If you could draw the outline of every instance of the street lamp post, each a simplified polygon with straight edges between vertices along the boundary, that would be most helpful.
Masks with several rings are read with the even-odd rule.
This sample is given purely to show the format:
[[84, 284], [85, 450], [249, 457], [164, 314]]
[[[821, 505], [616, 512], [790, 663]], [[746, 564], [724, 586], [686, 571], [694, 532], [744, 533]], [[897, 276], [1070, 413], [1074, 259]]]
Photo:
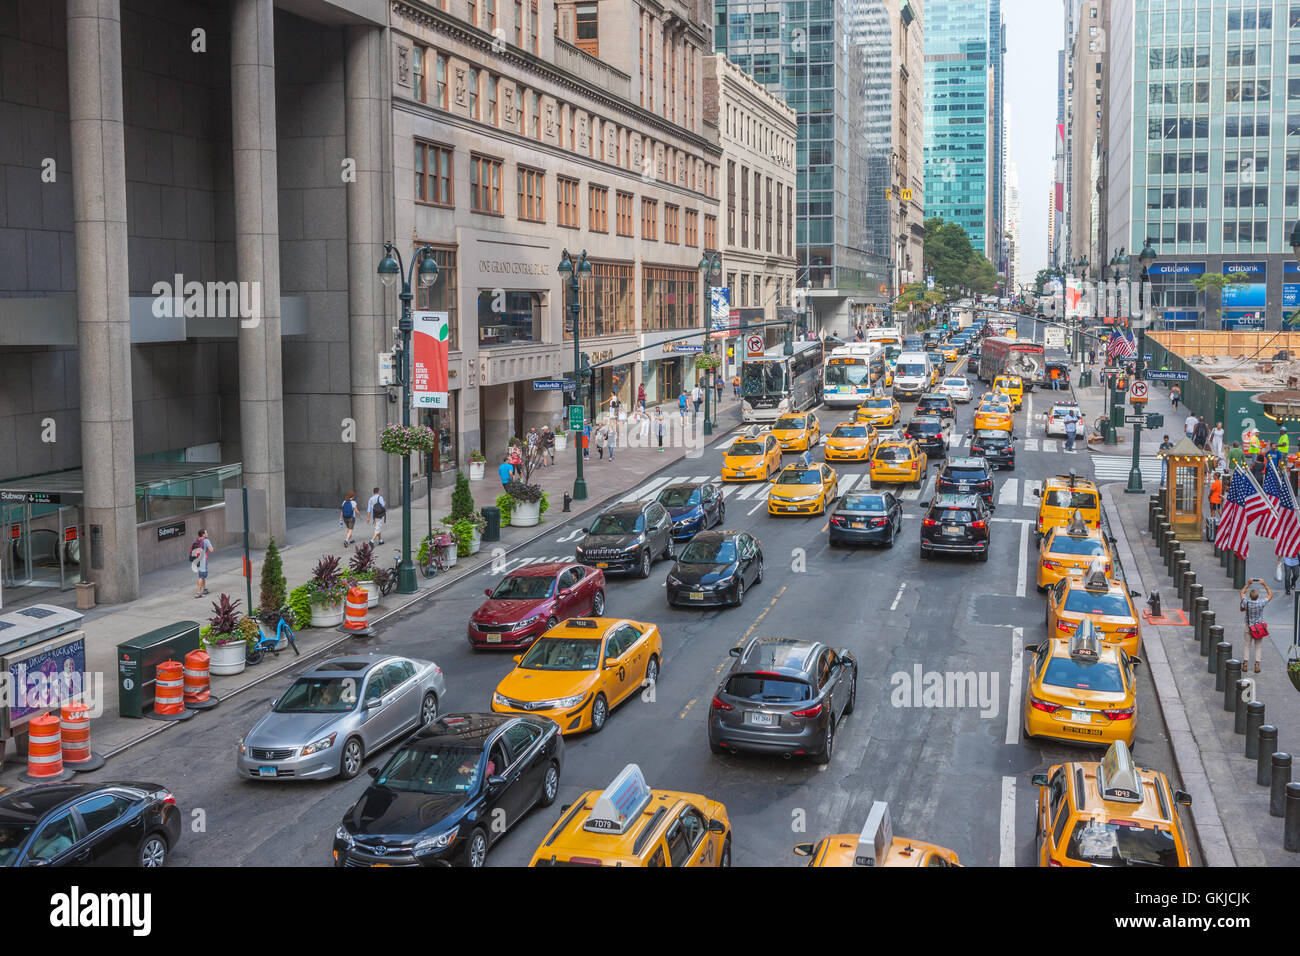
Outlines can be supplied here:
[[[1140, 444], [1142, 427], [1140, 420], [1134, 422], [1132, 465], [1126, 489], [1127, 493], [1139, 494], [1144, 492], [1140, 467]], [[1134, 375], [1134, 382], [1143, 381], [1144, 365], [1145, 330], [1150, 318], [1148, 312], [1144, 307], [1141, 317], [1133, 316], [1129, 321], [1138, 328], [1137, 351]], [[1148, 238], [1138, 257], [1141, 268], [1141, 280], [1144, 286], [1150, 281], [1148, 271], [1157, 256], [1152, 246], [1152, 240]]]
[[[583, 406], [582, 395], [580, 345], [581, 279], [592, 275], [592, 266], [584, 249], [575, 263], [566, 247], [562, 252], [562, 258], [557, 268], [558, 273], [568, 281], [570, 299], [568, 307], [572, 331], [574, 355], [574, 381], [575, 387], [574, 404]], [[572, 497], [576, 502], [588, 499], [587, 487], [583, 473], [583, 455], [581, 435], [576, 435], [574, 444], [576, 469]]]
[[[701, 259], [698, 267], [703, 277], [706, 295], [703, 302], [704, 325], [705, 333], [702, 355], [711, 355], [711, 324], [710, 319], [711, 295], [707, 295], [715, 282], [721, 277], [722, 268], [720, 252], [714, 251], [705, 253]], [[710, 395], [716, 383], [707, 377], [704, 399], [704, 422], [703, 435], [708, 436], [713, 434], [715, 422], [710, 417]], [[714, 380], [718, 373], [716, 368], [711, 370]]]
[[[412, 275], [418, 269], [418, 281], [423, 288], [431, 288], [438, 280], [439, 270], [432, 247], [425, 245], [417, 250], [408, 269], [404, 270], [400, 254], [392, 242], [385, 242], [385, 254], [376, 271], [384, 285], [390, 289], [396, 280], [401, 280], [399, 330], [401, 334], [401, 347], [395, 363], [398, 380], [403, 387], [402, 422], [404, 426], [411, 426], [412, 388], [413, 384], [411, 346], [413, 327], [412, 304], [414, 297], [411, 286]], [[415, 570], [411, 555], [412, 536], [411, 517], [411, 471], [409, 454], [402, 457], [402, 560], [399, 567], [398, 594], [414, 594], [417, 589]]]

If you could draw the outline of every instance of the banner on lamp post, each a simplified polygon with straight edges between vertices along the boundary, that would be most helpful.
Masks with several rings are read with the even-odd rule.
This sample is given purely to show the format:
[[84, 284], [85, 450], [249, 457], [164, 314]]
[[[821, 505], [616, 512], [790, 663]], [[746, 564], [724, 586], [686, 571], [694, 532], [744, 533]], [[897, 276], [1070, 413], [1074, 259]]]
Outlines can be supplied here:
[[444, 409], [448, 407], [449, 320], [447, 312], [417, 311], [413, 313], [414, 326], [412, 336], [412, 407], [418, 409]]

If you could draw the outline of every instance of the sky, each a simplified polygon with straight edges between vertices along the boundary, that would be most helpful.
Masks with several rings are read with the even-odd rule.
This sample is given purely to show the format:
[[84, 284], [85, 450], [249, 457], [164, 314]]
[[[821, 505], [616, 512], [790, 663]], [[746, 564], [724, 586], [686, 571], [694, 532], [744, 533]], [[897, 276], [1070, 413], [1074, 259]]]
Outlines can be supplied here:
[[1047, 224], [1048, 203], [1054, 172], [1053, 163], [1058, 57], [1064, 31], [1062, 0], [1001, 0], [1007, 31], [1007, 51], [1005, 61], [1005, 103], [1008, 119], [1008, 161], [1017, 163], [1020, 182], [1021, 203], [1022, 263], [1027, 276], [1018, 278], [1020, 283], [1032, 282], [1037, 271], [1048, 266]]

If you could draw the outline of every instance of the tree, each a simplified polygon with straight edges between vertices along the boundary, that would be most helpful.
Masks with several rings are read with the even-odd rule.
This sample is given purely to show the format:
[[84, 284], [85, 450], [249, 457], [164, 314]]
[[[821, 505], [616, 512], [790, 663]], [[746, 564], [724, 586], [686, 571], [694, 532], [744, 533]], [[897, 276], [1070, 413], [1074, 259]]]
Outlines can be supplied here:
[[473, 497], [469, 481], [462, 471], [458, 470], [454, 489], [451, 501], [451, 516], [453, 521], [463, 518], [473, 518], [475, 511]]
[[1246, 283], [1245, 277], [1238, 273], [1231, 274], [1211, 273], [1207, 272], [1194, 278], [1192, 282], [1194, 288], [1204, 296], [1207, 315], [1211, 311], [1209, 291], [1214, 290], [1218, 296], [1218, 305], [1213, 308], [1214, 319], [1218, 319], [1221, 315], [1222, 309], [1222, 293], [1225, 288]]
[[940, 217], [933, 217], [925, 222], [926, 235], [924, 252], [937, 286], [949, 290], [963, 286], [978, 294], [989, 294], [997, 290], [998, 274], [991, 262], [974, 248], [967, 233], [959, 224], [945, 221]]
[[283, 573], [281, 557], [273, 538], [269, 542], [265, 553], [261, 570], [259, 606], [263, 613], [274, 613], [282, 609], [286, 603], [286, 579]]

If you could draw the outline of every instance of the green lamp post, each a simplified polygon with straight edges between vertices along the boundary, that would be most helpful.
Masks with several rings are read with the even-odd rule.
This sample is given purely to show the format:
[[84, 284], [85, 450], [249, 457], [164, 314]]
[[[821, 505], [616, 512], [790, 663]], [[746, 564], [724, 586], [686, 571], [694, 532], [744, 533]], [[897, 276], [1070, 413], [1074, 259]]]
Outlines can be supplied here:
[[[1134, 427], [1132, 464], [1125, 492], [1138, 494], [1143, 493], [1142, 478], [1140, 468], [1140, 444], [1142, 425], [1135, 421]], [[1151, 319], [1145, 306], [1140, 316], [1131, 316], [1130, 324], [1137, 329], [1137, 351], [1135, 367], [1135, 381], [1143, 380], [1144, 366], [1145, 330]], [[1144, 290], [1149, 287], [1150, 279], [1148, 270], [1157, 258], [1157, 254], [1153, 248], [1151, 239], [1147, 238], [1138, 258], [1141, 269], [1141, 280]], [[1127, 273], [1127, 260], [1125, 260], [1125, 270]], [[1145, 294], [1143, 300], [1148, 298]]]
[[[704, 287], [706, 294], [703, 298], [703, 325], [705, 331], [702, 354], [706, 356], [711, 355], [711, 327], [710, 318], [711, 298], [707, 293], [722, 275], [721, 255], [718, 251], [713, 251], [703, 254], [698, 266], [704, 281]], [[716, 423], [710, 416], [710, 395], [714, 388], [718, 369], [709, 369], [711, 375], [706, 378], [706, 386], [704, 390], [704, 420], [703, 435], [708, 436], [712, 435]], [[713, 413], [716, 417], [716, 406]]]
[[[585, 249], [575, 262], [566, 248], [562, 252], [562, 258], [557, 268], [558, 273], [568, 282], [570, 299], [568, 309], [573, 341], [574, 357], [574, 404], [580, 407], [584, 406], [580, 349], [581, 280], [591, 276], [592, 268]], [[587, 487], [583, 473], [582, 441], [579, 433], [574, 443], [576, 469], [572, 498], [576, 501], [586, 500], [588, 496]]]

